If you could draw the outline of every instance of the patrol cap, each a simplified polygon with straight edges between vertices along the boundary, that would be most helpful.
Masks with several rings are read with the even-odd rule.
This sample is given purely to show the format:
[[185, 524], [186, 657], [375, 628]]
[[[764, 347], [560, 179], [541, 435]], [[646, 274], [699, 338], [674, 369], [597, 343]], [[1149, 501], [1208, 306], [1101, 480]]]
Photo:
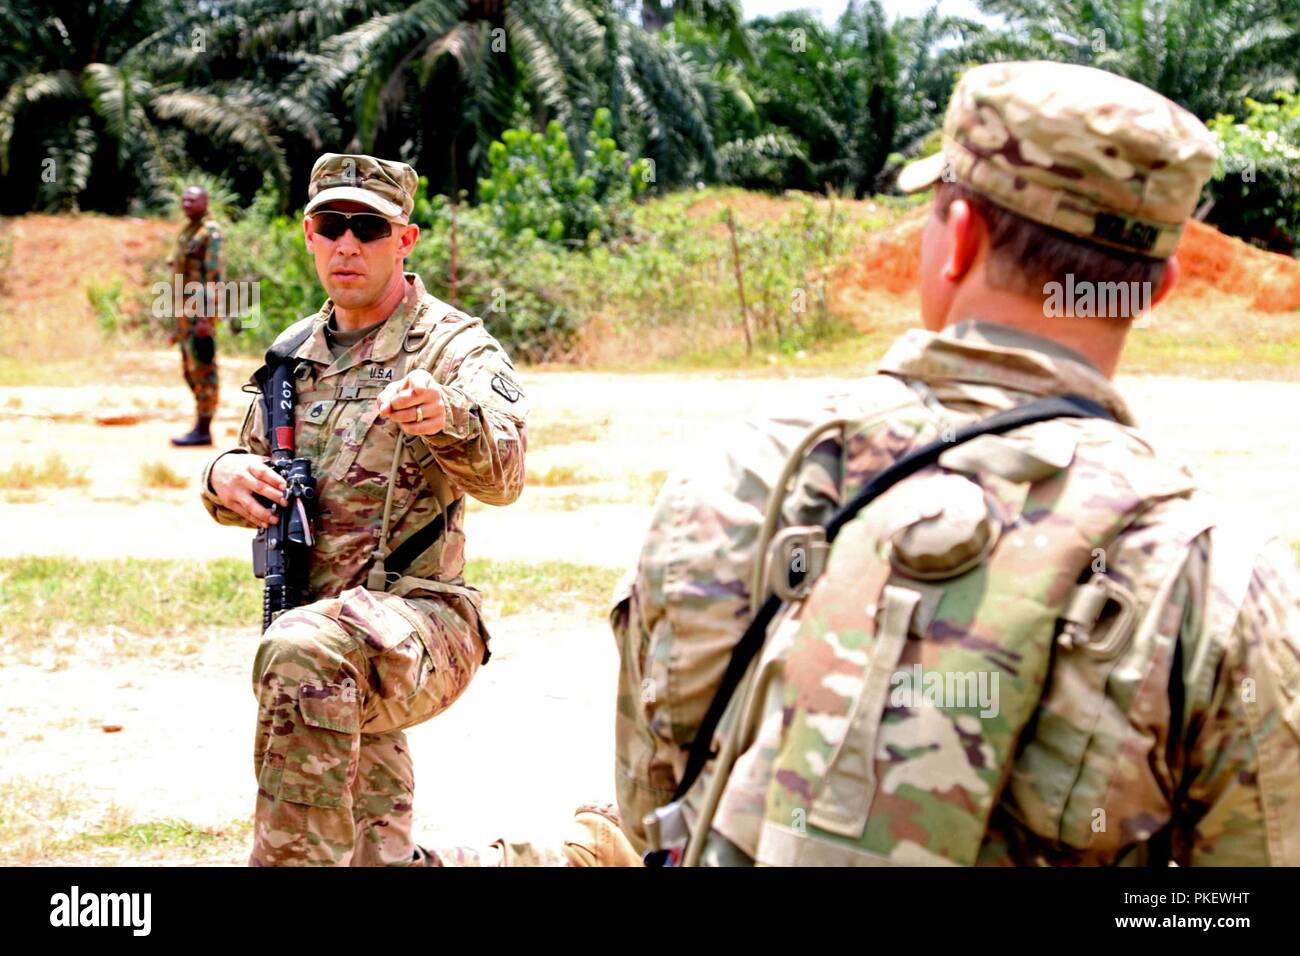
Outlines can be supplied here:
[[1218, 150], [1214, 136], [1193, 114], [1143, 85], [1109, 72], [1080, 65], [1037, 61], [992, 63], [972, 68], [960, 79], [945, 113], [942, 152], [905, 166], [897, 180], [903, 192], [921, 191], [941, 179], [957, 182], [1025, 218], [1095, 243], [1159, 259], [1171, 256], [1216, 162]]
[[419, 180], [413, 168], [407, 164], [360, 154], [344, 154], [326, 153], [317, 160], [312, 169], [308, 189], [309, 200], [304, 211], [307, 215], [332, 202], [349, 201], [360, 203], [391, 219], [408, 220], [413, 207]]

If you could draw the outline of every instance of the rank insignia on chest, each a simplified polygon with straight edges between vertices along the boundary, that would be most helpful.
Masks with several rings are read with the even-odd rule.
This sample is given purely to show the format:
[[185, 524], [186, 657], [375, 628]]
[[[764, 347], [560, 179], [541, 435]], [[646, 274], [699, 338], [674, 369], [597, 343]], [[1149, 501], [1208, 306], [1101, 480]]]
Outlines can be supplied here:
[[373, 381], [376, 380], [389, 381], [393, 381], [393, 368], [373, 366], [369, 370], [369, 379]]
[[318, 423], [324, 420], [327, 416], [332, 403], [324, 401], [320, 401], [311, 405], [305, 416], [307, 420], [314, 423]]

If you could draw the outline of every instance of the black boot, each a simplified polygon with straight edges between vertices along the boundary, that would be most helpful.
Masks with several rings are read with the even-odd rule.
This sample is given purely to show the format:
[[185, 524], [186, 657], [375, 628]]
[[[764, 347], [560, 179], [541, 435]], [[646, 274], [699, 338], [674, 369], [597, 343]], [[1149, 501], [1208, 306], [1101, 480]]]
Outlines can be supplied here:
[[211, 446], [213, 442], [210, 431], [211, 417], [200, 416], [196, 420], [194, 428], [188, 433], [171, 439], [171, 444], [180, 447], [203, 446]]

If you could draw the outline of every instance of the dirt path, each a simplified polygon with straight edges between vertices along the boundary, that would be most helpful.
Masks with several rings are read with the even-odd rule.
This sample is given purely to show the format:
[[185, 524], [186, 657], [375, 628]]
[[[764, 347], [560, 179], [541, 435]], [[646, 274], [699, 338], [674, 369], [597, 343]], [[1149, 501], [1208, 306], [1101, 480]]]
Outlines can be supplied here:
[[[532, 484], [517, 504], [505, 510], [472, 503], [467, 521], [470, 556], [500, 559], [563, 560], [620, 567], [632, 558], [656, 489], [665, 472], [714, 445], [717, 424], [762, 412], [778, 414], [810, 396], [851, 387], [849, 378], [778, 378], [535, 373], [528, 378], [534, 407], [529, 454], [529, 472], [561, 484]], [[211, 451], [171, 449], [166, 439], [188, 425], [188, 395], [181, 386], [140, 386], [103, 388], [0, 388], [0, 447], [11, 460], [38, 463], [54, 452], [89, 475], [90, 488], [0, 497], [0, 556], [30, 554], [105, 557], [247, 557], [249, 533], [215, 525], [196, 502], [198, 476]], [[1300, 508], [1294, 503], [1294, 477], [1300, 470], [1300, 384], [1141, 377], [1119, 382], [1141, 424], [1164, 452], [1191, 465], [1204, 487], [1222, 497], [1226, 506], [1265, 516], [1287, 540], [1300, 540]], [[142, 489], [139, 469], [144, 462], [163, 462], [191, 480], [186, 489]], [[227, 388], [217, 425], [218, 443], [230, 444], [243, 417], [245, 396]], [[147, 417], [137, 426], [105, 427], [90, 421], [107, 410], [132, 410]]]
[[[247, 676], [256, 635], [251, 627], [213, 634], [191, 658], [109, 660], [90, 658], [57, 670], [17, 667], [0, 670], [0, 787], [46, 799], [64, 837], [125, 821], [185, 820], [216, 829], [246, 819], [252, 796], [249, 749], [253, 712]], [[615, 652], [599, 606], [570, 615], [530, 611], [493, 622], [496, 657], [452, 710], [409, 735], [419, 771], [416, 810], [421, 836], [434, 843], [559, 834], [577, 802], [612, 797], [611, 755]], [[781, 413], [804, 396], [848, 387], [850, 379], [772, 378], [546, 373], [527, 376], [535, 410], [528, 468], [540, 479], [508, 510], [474, 505], [467, 520], [471, 557], [567, 561], [621, 568], [634, 556], [655, 490], [666, 471], [713, 446], [711, 423], [760, 412]], [[139, 384], [104, 388], [0, 388], [0, 445], [6, 460], [36, 463], [53, 451], [89, 475], [89, 487], [0, 499], [0, 556], [34, 555], [247, 558], [249, 532], [213, 525], [196, 501], [197, 475], [209, 453], [171, 449], [165, 440], [187, 423], [188, 398], [182, 387]], [[1300, 541], [1300, 508], [1295, 505], [1295, 477], [1300, 471], [1300, 385], [1143, 378], [1120, 382], [1139, 418], [1167, 453], [1191, 463], [1205, 487], [1223, 496], [1227, 507], [1273, 526], [1287, 541]], [[205, 854], [188, 849], [76, 851], [59, 858], [100, 862], [243, 862], [247, 835], [237, 835]], [[163, 491], [141, 489], [140, 463], [162, 461], [190, 478], [189, 488]], [[134, 427], [92, 425], [88, 415], [108, 407], [138, 409], [146, 418]], [[242, 419], [242, 395], [229, 388], [218, 424], [224, 442]], [[43, 858], [30, 846], [0, 848], [0, 863]]]

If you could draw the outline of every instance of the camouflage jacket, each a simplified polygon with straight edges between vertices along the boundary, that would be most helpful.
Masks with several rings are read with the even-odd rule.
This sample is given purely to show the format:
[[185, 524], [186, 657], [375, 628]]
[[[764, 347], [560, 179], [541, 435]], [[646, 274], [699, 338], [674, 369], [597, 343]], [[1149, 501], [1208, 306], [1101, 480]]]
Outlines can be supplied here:
[[[406, 298], [380, 328], [334, 359], [324, 332], [333, 304], [286, 330], [278, 341], [286, 341], [309, 325], [311, 333], [293, 353], [297, 360], [296, 453], [312, 460], [320, 509], [309, 584], [312, 597], [332, 596], [365, 582], [378, 541], [396, 441], [406, 442], [397, 472], [389, 539], [393, 549], [431, 522], [441, 522], [441, 534], [404, 571], [408, 577], [460, 584], [464, 565], [464, 497], [467, 493], [488, 504], [506, 505], [518, 498], [524, 483], [526, 401], [505, 351], [477, 319], [466, 316], [426, 292], [419, 277], [408, 273]], [[417, 368], [429, 369], [439, 385], [447, 416], [442, 433], [405, 439], [395, 423], [378, 417], [375, 399], [385, 386]], [[269, 454], [261, 398], [250, 405], [235, 453]], [[210, 489], [211, 463], [202, 481], [204, 506], [220, 524], [250, 525], [221, 504]], [[257, 390], [252, 380], [244, 390]]]
[[[224, 280], [224, 264], [223, 237], [219, 226], [215, 220], [209, 219], [200, 222], [189, 221], [178, 236], [172, 264], [173, 274], [180, 277], [181, 292], [184, 296], [184, 286], [190, 283], [220, 282]], [[177, 309], [178, 337], [185, 337], [190, 333], [194, 316], [186, 314], [185, 306], [191, 298], [186, 296], [181, 299]]]
[[[847, 424], [808, 452], [780, 512], [784, 525], [820, 524], [876, 474], [910, 450], [939, 437], [937, 421], [959, 426], [1043, 395], [1077, 393], [1105, 405], [1120, 423], [1066, 419], [1037, 426], [1009, 453], [1100, 473], [1116, 491], [1085, 510], [1104, 515], [1127, 496], [1149, 504], [1106, 548], [1107, 571], [1136, 594], [1140, 616], [1130, 644], [1099, 676], [1078, 656], [1058, 653], [1005, 773], [992, 787], [996, 797], [974, 861], [982, 865], [1146, 863], [1295, 865], [1300, 862], [1300, 591], [1291, 555], [1279, 545], [1218, 524], [1214, 508], [1184, 471], [1159, 462], [1112, 385], [1085, 360], [1061, 346], [990, 323], [964, 322], [937, 334], [910, 331], [883, 358], [879, 372], [848, 393], [782, 419], [749, 423], [722, 454], [668, 478], [636, 566], [616, 595], [611, 620], [622, 657], [616, 731], [616, 781], [623, 817], [634, 841], [645, 841], [641, 818], [668, 800], [685, 766], [686, 753], [736, 641], [750, 618], [750, 578], [760, 526], [777, 476], [794, 447], [814, 425], [839, 418]], [[775, 675], [758, 695], [751, 727], [718, 807], [706, 861], [859, 864], [871, 858], [832, 838], [813, 841], [792, 855], [779, 838], [812, 823], [785, 819], [792, 805], [814, 803], [799, 765], [824, 771], [821, 729], [847, 721], [841, 691], [861, 676], [863, 656], [837, 641], [825, 608], [794, 605], [773, 626], [757, 672]], [[872, 814], [916, 847], [931, 847], [952, 835], [931, 833], [941, 801], [967, 801], [980, 783], [962, 784], [983, 758], [959, 732], [932, 748], [934, 801], [903, 799], [887, 785], [894, 753], [882, 733]], [[738, 719], [739, 694], [722, 725], [723, 734]], [[694, 807], [710, 778], [708, 770], [687, 800]], [[851, 604], [868, 606], [863, 578]], [[960, 633], [963, 621], [941, 620], [937, 625]], [[920, 848], [910, 862], [932, 859]], [[1029, 559], [1024, 576], [1041, 572]]]

